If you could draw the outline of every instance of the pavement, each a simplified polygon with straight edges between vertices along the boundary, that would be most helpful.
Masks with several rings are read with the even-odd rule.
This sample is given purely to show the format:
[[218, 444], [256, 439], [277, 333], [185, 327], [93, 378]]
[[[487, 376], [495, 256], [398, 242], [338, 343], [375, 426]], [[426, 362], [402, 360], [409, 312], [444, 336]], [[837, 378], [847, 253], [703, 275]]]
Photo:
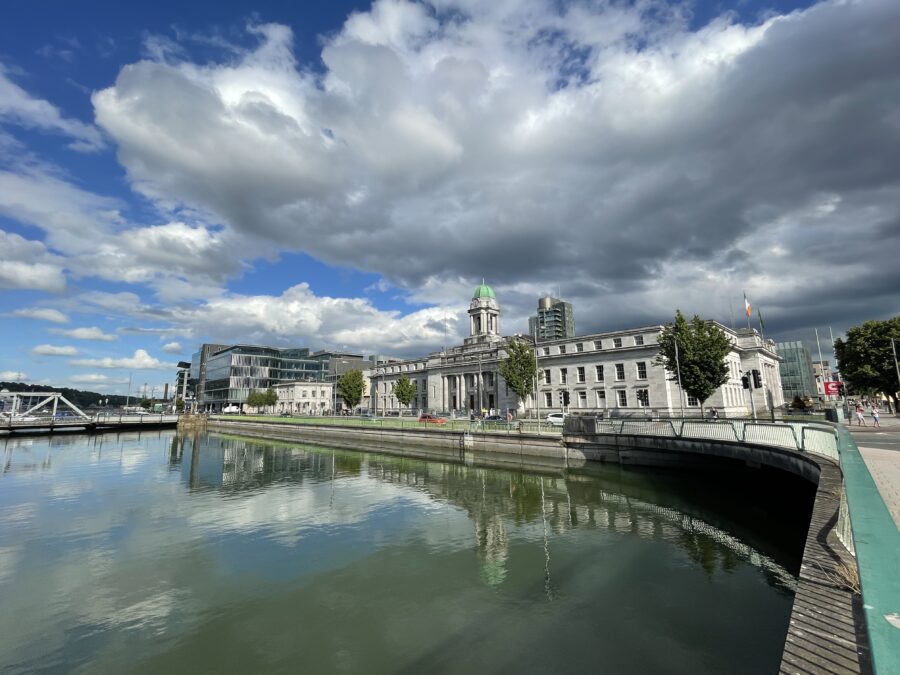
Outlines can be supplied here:
[[866, 414], [865, 418], [866, 426], [850, 425], [846, 423], [874, 480], [877, 487], [893, 518], [896, 525], [900, 530], [900, 417], [882, 414], [880, 418], [880, 428], [874, 426], [870, 415]]

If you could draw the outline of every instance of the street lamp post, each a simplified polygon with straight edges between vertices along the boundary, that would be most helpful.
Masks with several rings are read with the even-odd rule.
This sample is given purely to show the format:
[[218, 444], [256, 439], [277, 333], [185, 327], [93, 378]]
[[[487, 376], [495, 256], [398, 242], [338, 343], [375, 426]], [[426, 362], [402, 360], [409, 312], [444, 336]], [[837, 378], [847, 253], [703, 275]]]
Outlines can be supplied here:
[[684, 405], [684, 393], [682, 388], [680, 368], [680, 364], [678, 344], [677, 339], [674, 339], [677, 374], [679, 390], [679, 400], [682, 420], [685, 416]]

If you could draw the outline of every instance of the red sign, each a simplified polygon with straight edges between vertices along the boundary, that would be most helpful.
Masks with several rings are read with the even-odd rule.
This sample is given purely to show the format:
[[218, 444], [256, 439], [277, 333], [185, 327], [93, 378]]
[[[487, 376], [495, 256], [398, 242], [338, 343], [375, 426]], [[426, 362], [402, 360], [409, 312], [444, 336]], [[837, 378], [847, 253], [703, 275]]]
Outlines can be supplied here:
[[825, 395], [839, 395], [842, 382], [836, 381], [827, 381], [823, 383], [824, 387], [824, 391]]

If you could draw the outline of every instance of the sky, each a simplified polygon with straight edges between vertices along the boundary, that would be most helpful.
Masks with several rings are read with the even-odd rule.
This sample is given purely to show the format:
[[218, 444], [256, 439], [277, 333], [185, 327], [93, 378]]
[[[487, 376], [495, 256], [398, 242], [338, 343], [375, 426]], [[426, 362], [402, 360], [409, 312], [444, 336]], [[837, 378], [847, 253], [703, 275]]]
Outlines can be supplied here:
[[523, 333], [541, 295], [552, 294], [573, 303], [578, 334], [662, 324], [681, 311], [744, 326], [743, 293], [763, 312], [766, 338], [813, 340], [817, 328], [829, 359], [829, 329], [837, 336], [854, 324], [900, 314], [900, 4], [896, 0], [688, 2], [583, 0], [455, 0], [304, 3], [234, 2], [75, 3], [51, 0], [9, 5], [0, 30], [0, 379], [119, 393], [173, 381], [174, 366], [206, 342], [269, 344], [412, 357], [459, 343], [468, 330], [467, 305], [482, 278], [497, 292], [503, 334]]

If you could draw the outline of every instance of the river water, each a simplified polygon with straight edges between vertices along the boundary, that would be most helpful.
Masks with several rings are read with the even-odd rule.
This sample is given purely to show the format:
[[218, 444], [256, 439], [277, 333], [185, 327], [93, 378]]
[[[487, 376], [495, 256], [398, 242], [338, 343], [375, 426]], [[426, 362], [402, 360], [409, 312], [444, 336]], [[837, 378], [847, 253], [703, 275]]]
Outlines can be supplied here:
[[423, 459], [218, 436], [180, 437], [171, 432], [3, 440], [5, 469], [0, 477], [0, 668], [3, 672], [166, 673], [294, 672], [409, 673], [437, 672], [776, 673], [793, 600], [793, 589], [814, 492], [807, 484], [759, 471], [702, 474], [594, 465], [581, 470], [493, 468], [451, 457]]

